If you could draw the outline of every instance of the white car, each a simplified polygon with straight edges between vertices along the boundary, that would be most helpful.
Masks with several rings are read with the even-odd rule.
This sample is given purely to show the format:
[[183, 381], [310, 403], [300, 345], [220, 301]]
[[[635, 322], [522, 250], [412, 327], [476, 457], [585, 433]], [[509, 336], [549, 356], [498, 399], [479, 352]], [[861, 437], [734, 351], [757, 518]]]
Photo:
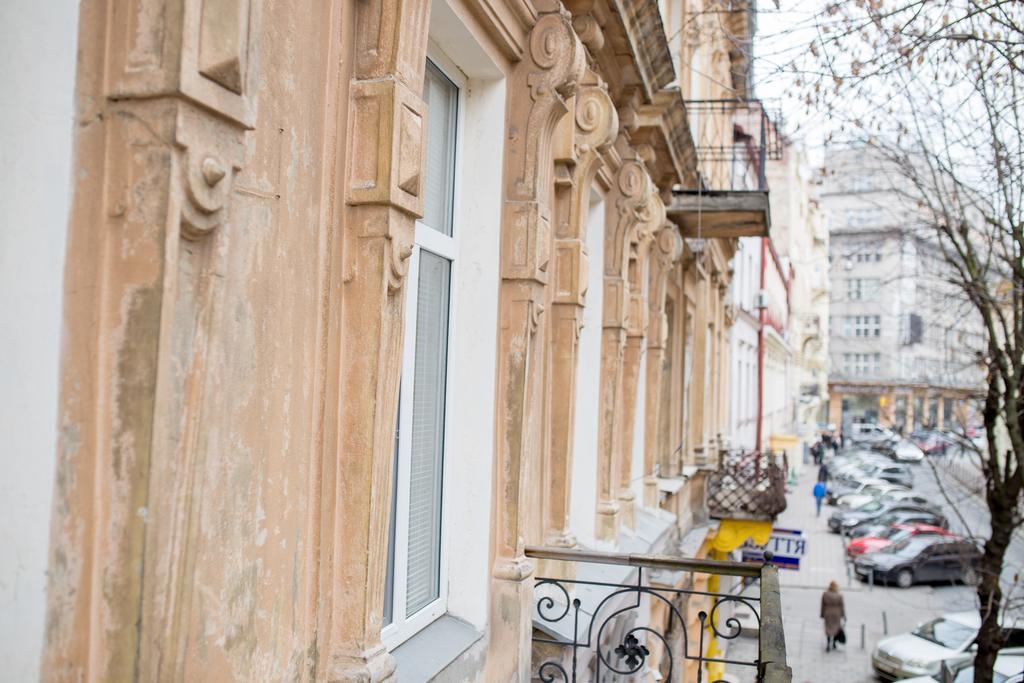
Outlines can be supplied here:
[[909, 440], [900, 440], [893, 448], [893, 456], [895, 460], [905, 462], [920, 462], [925, 458], [923, 450]]
[[[1024, 648], [1014, 647], [1001, 650], [995, 662], [993, 679], [994, 683], [1024, 683]], [[953, 683], [973, 683], [974, 679], [973, 657], [966, 657], [959, 661], [946, 662], [949, 673], [947, 680]], [[900, 683], [940, 683], [940, 679], [932, 676], [922, 676], [904, 680]]]
[[873, 483], [863, 485], [855, 492], [841, 496], [837, 500], [836, 505], [842, 509], [855, 509], [892, 491], [907, 491], [906, 487], [888, 482], [883, 480], [874, 480], [868, 480]]
[[[916, 676], [937, 676], [943, 661], [959, 661], [972, 658], [970, 651], [980, 626], [980, 618], [977, 611], [947, 614], [919, 626], [911, 632], [889, 637], [880, 641], [872, 652], [872, 664], [876, 673], [887, 680], [910, 678]], [[1022, 635], [1016, 626], [1010, 637], [1011, 643], [1018, 644]]]
[[877, 444], [893, 442], [898, 439], [898, 435], [892, 430], [873, 423], [852, 423], [849, 428], [848, 437], [851, 442], [857, 444]]

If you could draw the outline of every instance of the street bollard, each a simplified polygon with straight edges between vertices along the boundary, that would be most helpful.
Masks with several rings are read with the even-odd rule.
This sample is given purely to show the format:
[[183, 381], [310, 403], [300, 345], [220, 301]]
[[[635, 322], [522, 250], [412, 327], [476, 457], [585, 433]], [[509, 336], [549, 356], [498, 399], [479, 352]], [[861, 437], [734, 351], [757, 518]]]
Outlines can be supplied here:
[[882, 613], [883, 635], [888, 635], [888, 631], [887, 616], [886, 612], [883, 609]]
[[860, 627], [860, 649], [863, 650], [865, 649], [865, 625], [863, 622]]

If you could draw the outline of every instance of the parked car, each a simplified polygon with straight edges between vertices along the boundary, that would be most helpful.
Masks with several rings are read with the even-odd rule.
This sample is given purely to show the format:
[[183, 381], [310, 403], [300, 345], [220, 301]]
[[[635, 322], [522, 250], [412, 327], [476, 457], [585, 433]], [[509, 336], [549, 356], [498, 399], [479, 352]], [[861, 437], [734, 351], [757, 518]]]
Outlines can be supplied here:
[[927, 455], [942, 455], [946, 453], [949, 448], [956, 444], [947, 434], [934, 430], [917, 430], [911, 434], [911, 440], [917, 446]]
[[854, 571], [859, 579], [884, 584], [893, 584], [906, 589], [916, 583], [937, 581], [960, 582], [970, 585], [976, 584], [982, 553], [974, 542], [957, 537], [952, 538], [932, 535], [910, 537], [876, 552], [865, 555], [854, 561]]
[[948, 521], [944, 515], [933, 511], [923, 510], [903, 510], [886, 514], [873, 523], [861, 524], [847, 531], [846, 535], [853, 539], [880, 534], [891, 526], [898, 524], [920, 524], [948, 529]]
[[[997, 656], [993, 671], [993, 683], [1024, 683], [1024, 647], [1004, 647]], [[947, 673], [943, 680], [941, 672], [935, 676], [923, 676], [903, 679], [901, 683], [974, 683], [974, 657], [966, 652], [961, 658], [945, 661]]]
[[919, 447], [908, 440], [902, 439], [893, 445], [889, 454], [891, 458], [899, 462], [921, 462], [925, 456], [925, 452]]
[[827, 489], [827, 502], [837, 505], [842, 498], [853, 495], [869, 495], [874, 487], [889, 487], [904, 488], [882, 479], [871, 478], [860, 480], [843, 477], [830, 482]]
[[[887, 680], [902, 679], [915, 676], [934, 676], [939, 673], [943, 661], [973, 659], [970, 653], [980, 625], [980, 618], [977, 611], [948, 614], [919, 626], [911, 632], [897, 635], [881, 640], [872, 652], [872, 664], [876, 674]], [[1007, 645], [1013, 648], [1024, 644], [1024, 631], [1015, 623], [1007, 632]]]
[[911, 503], [893, 502], [887, 503], [876, 500], [868, 503], [856, 509], [837, 511], [830, 516], [828, 523], [830, 530], [837, 533], [848, 533], [858, 526], [875, 524], [880, 522], [882, 518], [891, 513], [904, 511], [930, 513], [938, 517], [942, 516], [935, 508]]
[[847, 556], [854, 557], [877, 551], [911, 537], [921, 535], [936, 535], [954, 537], [949, 531], [938, 526], [916, 523], [899, 523], [877, 530], [874, 526], [860, 527], [866, 530], [864, 534], [850, 541], [846, 548]]
[[905, 465], [893, 463], [875, 466], [865, 471], [865, 476], [873, 478], [883, 479], [892, 483], [899, 484], [909, 488], [913, 486], [913, 475]]
[[894, 441], [898, 439], [898, 435], [892, 430], [873, 423], [852, 423], [847, 432], [849, 440], [855, 444], [868, 444], [888, 442]]
[[836, 504], [840, 509], [855, 509], [873, 500], [903, 500], [907, 499], [924, 504], [930, 503], [927, 499], [900, 485], [887, 483], [875, 484], [861, 488], [859, 493], [854, 493], [841, 496], [837, 499]]

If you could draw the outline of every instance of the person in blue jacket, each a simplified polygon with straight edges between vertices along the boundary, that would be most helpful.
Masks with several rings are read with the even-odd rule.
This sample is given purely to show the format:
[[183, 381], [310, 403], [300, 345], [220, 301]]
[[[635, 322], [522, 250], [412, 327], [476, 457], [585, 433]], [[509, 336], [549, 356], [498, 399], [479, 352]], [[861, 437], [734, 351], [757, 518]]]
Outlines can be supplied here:
[[826, 484], [822, 481], [817, 481], [813, 489], [813, 494], [815, 498], [816, 508], [816, 516], [820, 517], [823, 500], [826, 494]]

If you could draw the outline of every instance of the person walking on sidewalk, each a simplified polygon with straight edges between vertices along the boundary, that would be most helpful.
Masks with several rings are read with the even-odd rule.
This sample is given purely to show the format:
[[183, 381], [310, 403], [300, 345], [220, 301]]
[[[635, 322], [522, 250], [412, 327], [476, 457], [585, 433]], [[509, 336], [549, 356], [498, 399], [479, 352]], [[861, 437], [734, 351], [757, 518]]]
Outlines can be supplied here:
[[843, 633], [843, 625], [846, 618], [843, 599], [836, 581], [831, 581], [827, 590], [823, 592], [821, 600], [821, 617], [824, 621], [824, 626], [827, 642], [825, 651], [836, 650], [837, 639], [841, 642], [846, 642]]
[[816, 509], [816, 517], [820, 517], [823, 500], [826, 495], [826, 484], [822, 481], [819, 480], [814, 486], [812, 492], [815, 499]]

